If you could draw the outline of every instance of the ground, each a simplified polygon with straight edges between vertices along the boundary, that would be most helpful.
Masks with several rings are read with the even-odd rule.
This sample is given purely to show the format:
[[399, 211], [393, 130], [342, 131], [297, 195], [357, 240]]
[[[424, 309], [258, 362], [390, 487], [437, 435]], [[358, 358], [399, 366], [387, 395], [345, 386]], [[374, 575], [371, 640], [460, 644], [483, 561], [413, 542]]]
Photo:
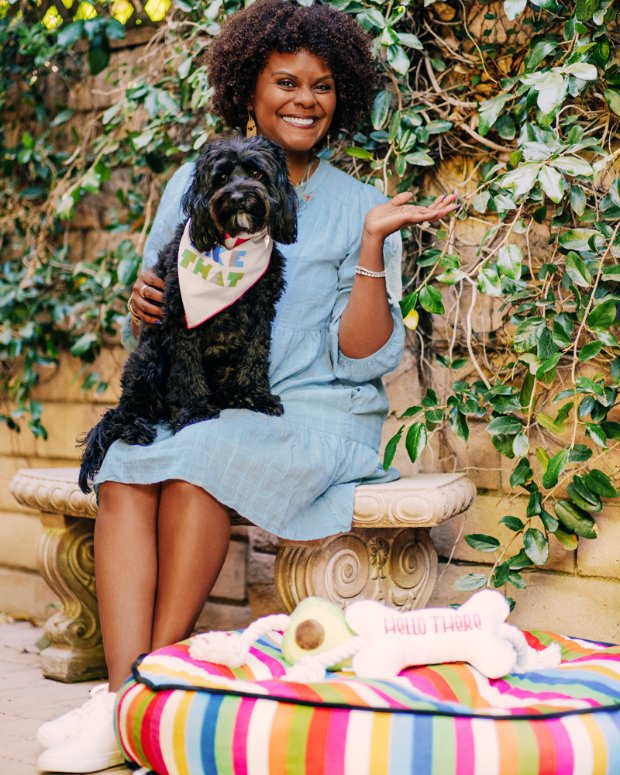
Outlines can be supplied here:
[[[0, 774], [5, 775], [33, 775], [37, 772], [36, 761], [41, 749], [35, 738], [37, 728], [43, 722], [56, 717], [87, 700], [89, 690], [95, 683], [66, 684], [44, 678], [40, 670], [38, 651], [35, 644], [42, 634], [42, 630], [27, 622], [0, 622], [0, 741]], [[122, 766], [104, 771], [108, 775], [128, 775], [132, 772]]]

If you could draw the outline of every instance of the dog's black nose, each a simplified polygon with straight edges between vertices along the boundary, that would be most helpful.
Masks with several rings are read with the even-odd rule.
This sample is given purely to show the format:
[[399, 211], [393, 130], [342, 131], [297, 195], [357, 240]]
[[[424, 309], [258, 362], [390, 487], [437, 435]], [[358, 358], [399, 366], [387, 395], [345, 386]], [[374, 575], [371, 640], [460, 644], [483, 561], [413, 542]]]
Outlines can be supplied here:
[[244, 193], [239, 191], [236, 191], [232, 193], [231, 192], [230, 199], [231, 202], [236, 204], [240, 204], [244, 202], [245, 197]]

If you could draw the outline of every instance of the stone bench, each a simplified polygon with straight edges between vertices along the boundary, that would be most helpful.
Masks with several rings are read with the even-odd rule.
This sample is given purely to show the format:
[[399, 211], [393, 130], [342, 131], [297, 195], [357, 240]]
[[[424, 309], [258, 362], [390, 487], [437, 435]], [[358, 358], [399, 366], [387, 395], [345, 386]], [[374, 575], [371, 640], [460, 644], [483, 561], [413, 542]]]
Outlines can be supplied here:
[[[424, 606], [432, 593], [437, 573], [437, 555], [430, 537], [430, 529], [467, 509], [475, 497], [475, 486], [464, 474], [423, 474], [384, 484], [360, 485], [356, 490], [352, 531], [310, 542], [281, 541], [275, 564], [275, 585], [286, 608], [291, 611], [301, 599], [311, 595], [322, 595], [343, 605], [356, 599], [375, 599], [405, 610]], [[41, 575], [59, 598], [62, 607], [45, 624], [45, 636], [50, 645], [42, 651], [42, 670], [46, 677], [69, 682], [99, 678], [106, 674], [98, 619], [94, 575], [93, 531], [97, 508], [94, 494], [84, 495], [77, 486], [77, 468], [50, 468], [46, 469], [22, 469], [12, 478], [11, 491], [18, 503], [40, 511], [44, 531], [38, 549], [38, 559]], [[234, 515], [233, 524], [251, 525], [247, 520]]]

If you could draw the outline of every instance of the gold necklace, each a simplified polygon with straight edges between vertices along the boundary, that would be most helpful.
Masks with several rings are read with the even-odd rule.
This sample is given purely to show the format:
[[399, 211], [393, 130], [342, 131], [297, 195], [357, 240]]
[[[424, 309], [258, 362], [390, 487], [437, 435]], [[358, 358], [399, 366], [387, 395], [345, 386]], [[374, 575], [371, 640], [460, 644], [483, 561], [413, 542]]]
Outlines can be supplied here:
[[295, 183], [295, 182], [289, 174], [289, 179], [291, 183], [294, 187], [299, 187], [303, 189], [310, 177], [312, 168], [317, 158], [312, 157], [302, 177], [299, 182]]

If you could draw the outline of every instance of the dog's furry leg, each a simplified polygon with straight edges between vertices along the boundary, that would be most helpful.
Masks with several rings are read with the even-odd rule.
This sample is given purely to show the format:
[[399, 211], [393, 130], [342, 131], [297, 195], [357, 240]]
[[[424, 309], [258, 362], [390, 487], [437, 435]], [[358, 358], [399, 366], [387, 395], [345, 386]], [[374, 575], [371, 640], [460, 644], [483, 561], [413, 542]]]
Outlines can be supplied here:
[[234, 372], [226, 384], [226, 396], [221, 396], [223, 400], [231, 406], [244, 407], [272, 416], [279, 416], [283, 414], [284, 409], [279, 397], [271, 392], [269, 380], [269, 369], [270, 321], [266, 319], [258, 321], [255, 325], [255, 333], [251, 347], [247, 347], [241, 352]]
[[197, 331], [183, 330], [177, 333], [176, 349], [171, 358], [167, 387], [167, 400], [171, 426], [175, 432], [188, 425], [219, 416], [221, 408], [213, 402], [213, 396], [202, 366], [203, 357], [201, 337]]

